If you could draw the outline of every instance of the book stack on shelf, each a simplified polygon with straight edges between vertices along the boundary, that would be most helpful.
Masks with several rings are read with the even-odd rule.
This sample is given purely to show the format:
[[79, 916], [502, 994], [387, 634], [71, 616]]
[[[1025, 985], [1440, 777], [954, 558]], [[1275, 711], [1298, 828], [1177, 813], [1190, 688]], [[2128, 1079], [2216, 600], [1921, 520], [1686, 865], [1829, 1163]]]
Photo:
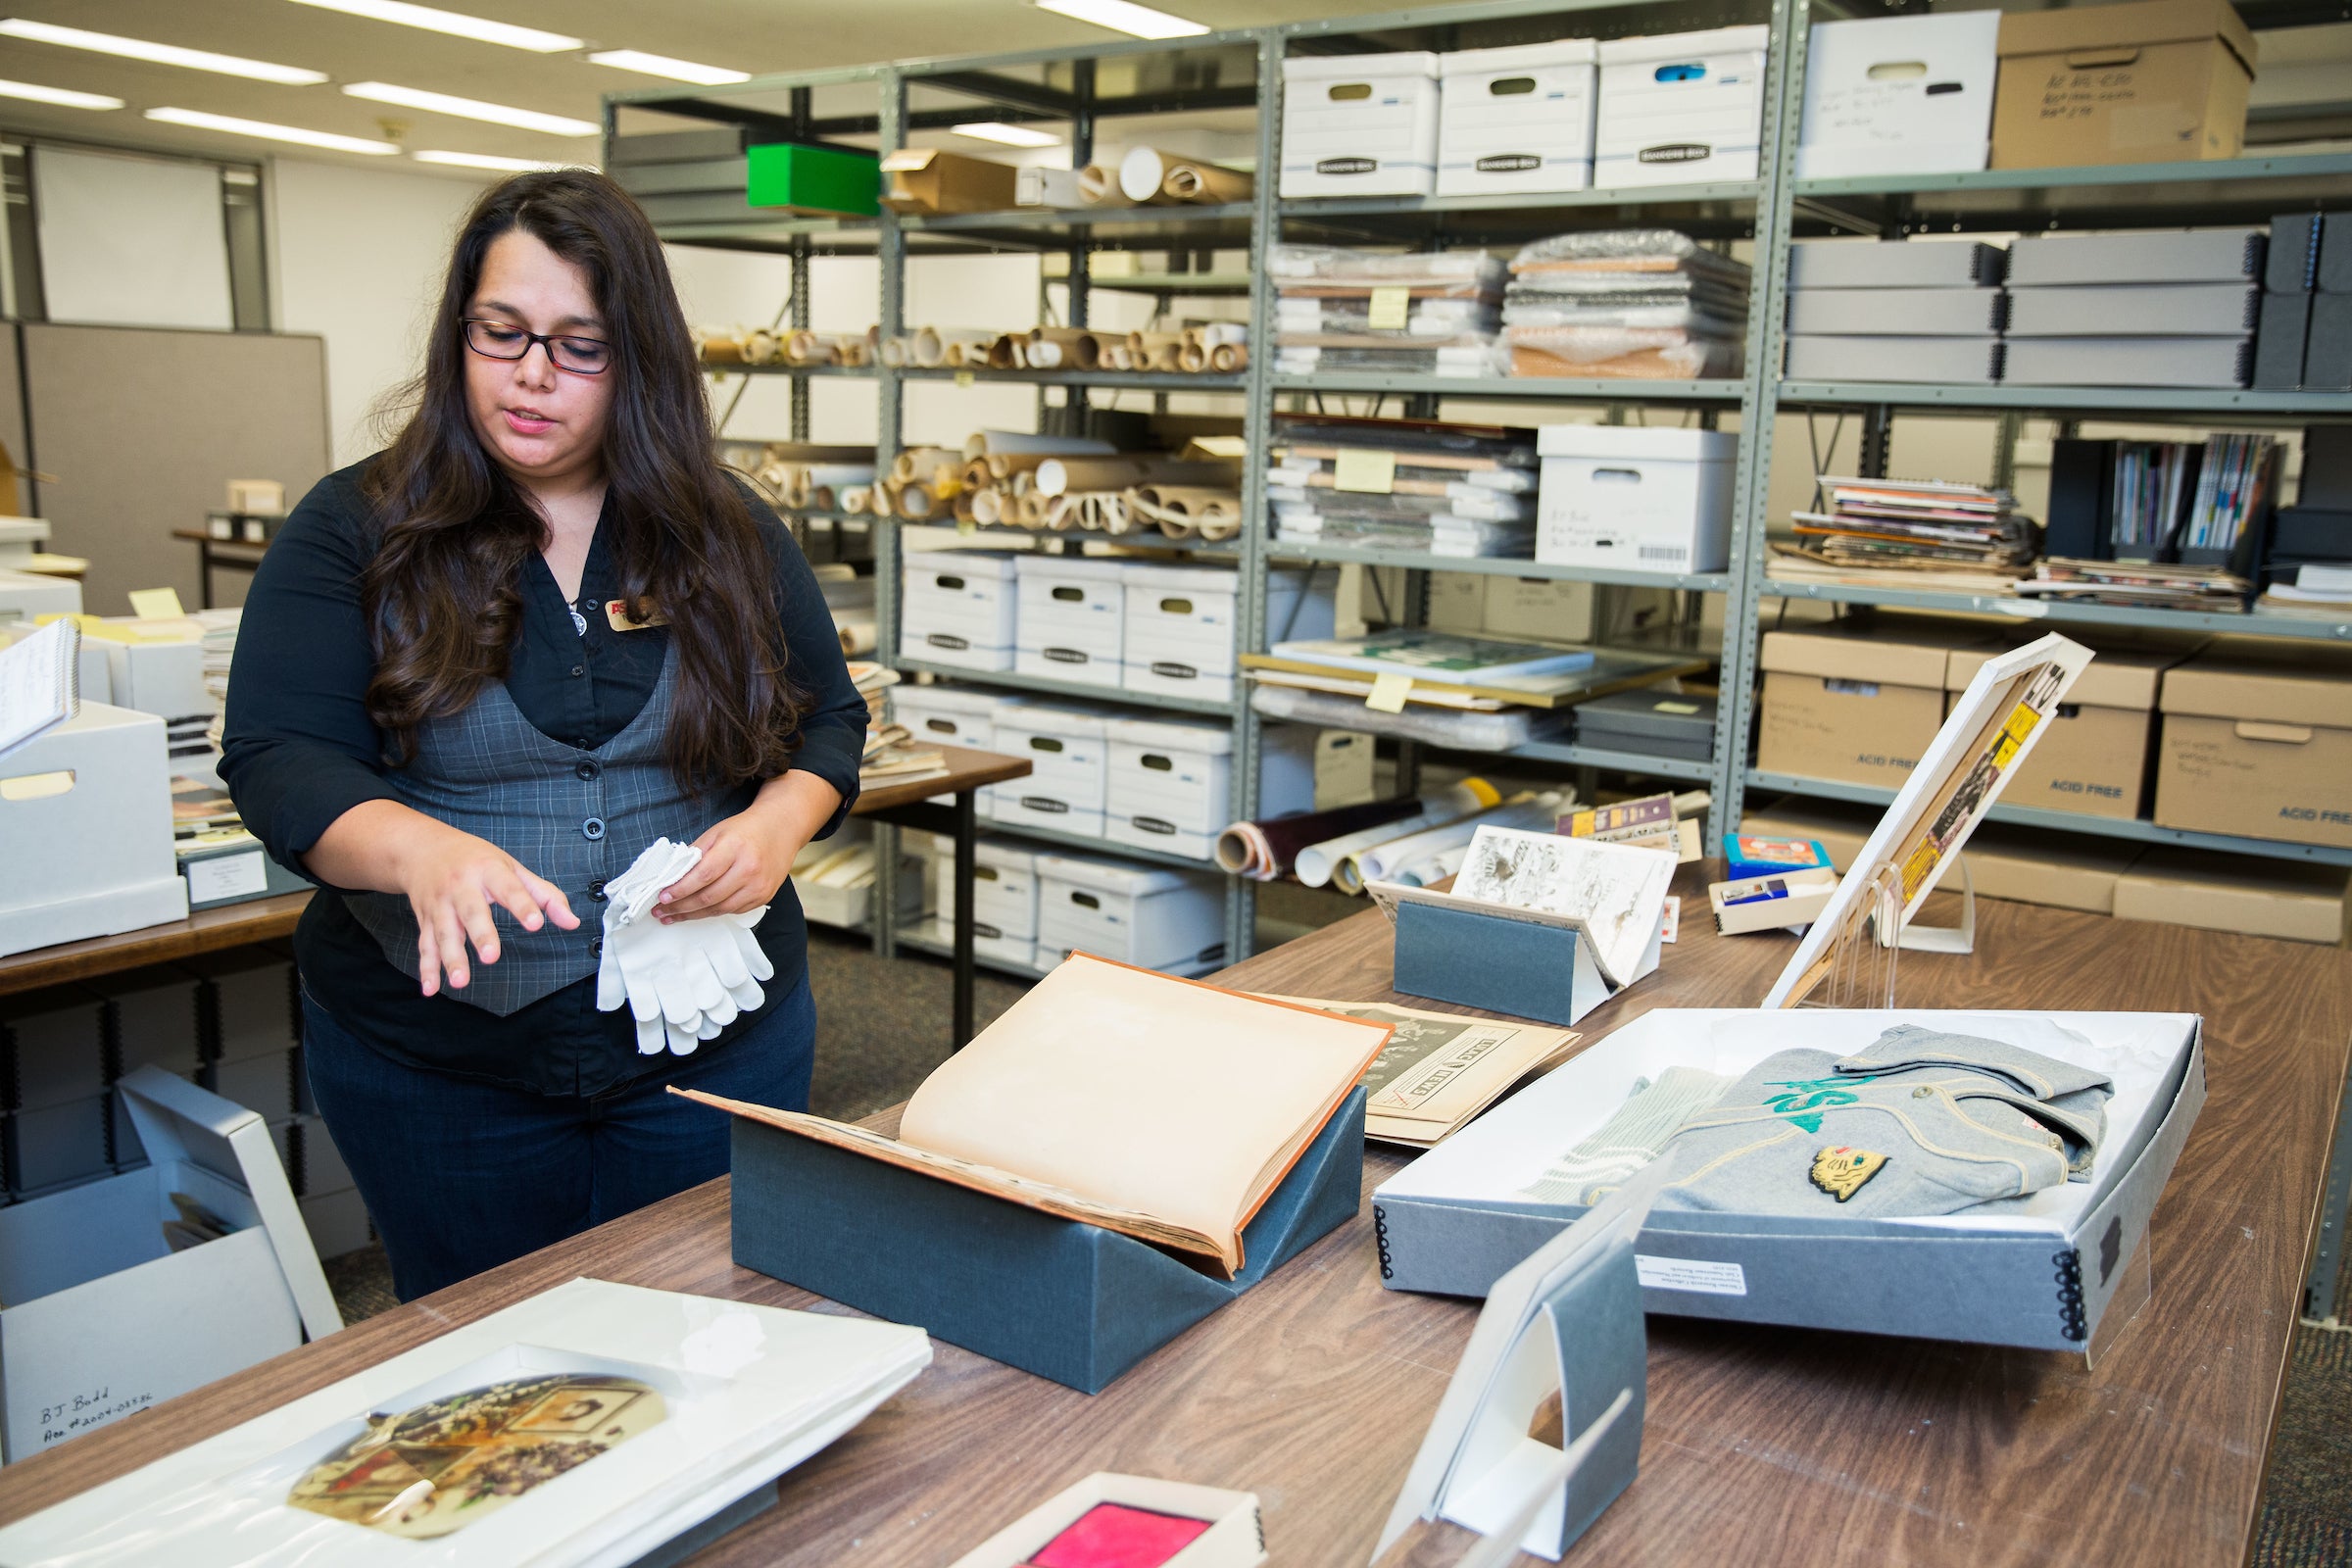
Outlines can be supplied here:
[[1288, 375], [1327, 371], [1383, 371], [1459, 377], [1501, 375], [1507, 368], [1496, 339], [1503, 275], [1502, 263], [1486, 253], [1386, 255], [1364, 251], [1279, 244], [1270, 251], [1268, 272], [1275, 284], [1277, 369]]
[[1280, 420], [1271, 452], [1268, 492], [1276, 541], [1291, 544], [1332, 544], [1418, 551], [1438, 556], [1531, 558], [1534, 551], [1539, 471], [1534, 430], [1515, 427], [1406, 420], [1298, 416]]
[[1777, 580], [1853, 582], [1959, 592], [2005, 593], [2023, 576], [2038, 553], [2039, 525], [2018, 512], [2015, 498], [2005, 490], [1942, 481], [1879, 480], [1820, 475], [1816, 485], [1827, 510], [1795, 513], [1796, 543], [1776, 543], [1767, 573]]
[[2008, 253], [1997, 247], [1974, 241], [1859, 242], [1827, 240], [1792, 243], [1789, 256], [1787, 370], [1790, 379], [1922, 381], [1984, 384], [2001, 380], [2008, 301], [2002, 287]]
[[1750, 278], [1749, 268], [1700, 248], [1689, 235], [1669, 229], [1622, 229], [1552, 236], [1524, 246], [1512, 260], [1502, 315], [1512, 375], [1593, 378], [1683, 379], [1737, 376], [1740, 370]]
[[2161, 574], [2174, 582], [2199, 582], [2199, 594], [2232, 592], [2242, 597], [2261, 564], [2277, 491], [2281, 447], [2269, 433], [2225, 433], [2197, 442], [2060, 439], [2053, 451], [2047, 548], [2055, 559], [2093, 564], [2162, 564], [2182, 569]]
[[2044, 601], [2225, 613], [2243, 612], [2251, 586], [2246, 579], [2218, 568], [2148, 562], [2084, 560], [2056, 557], [2039, 562], [2035, 576], [2019, 583], [2015, 591], [2022, 596]]

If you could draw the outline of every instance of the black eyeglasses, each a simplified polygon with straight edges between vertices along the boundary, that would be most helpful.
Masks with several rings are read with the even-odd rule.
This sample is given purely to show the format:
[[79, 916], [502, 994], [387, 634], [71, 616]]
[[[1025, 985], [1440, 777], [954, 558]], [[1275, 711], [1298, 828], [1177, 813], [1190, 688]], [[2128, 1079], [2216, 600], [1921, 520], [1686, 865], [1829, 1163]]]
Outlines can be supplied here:
[[486, 318], [466, 318], [463, 323], [466, 340], [470, 350], [487, 358], [509, 362], [524, 360], [534, 345], [545, 345], [551, 363], [559, 369], [581, 375], [600, 375], [612, 365], [612, 346], [602, 340], [580, 336], [536, 334], [507, 322]]

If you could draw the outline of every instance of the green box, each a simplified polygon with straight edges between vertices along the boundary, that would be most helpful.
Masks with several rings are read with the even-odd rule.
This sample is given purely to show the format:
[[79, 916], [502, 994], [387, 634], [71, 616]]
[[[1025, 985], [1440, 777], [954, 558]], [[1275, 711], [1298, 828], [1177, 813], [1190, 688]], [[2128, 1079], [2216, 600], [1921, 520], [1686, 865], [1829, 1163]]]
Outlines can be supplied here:
[[754, 208], [786, 207], [808, 212], [857, 216], [877, 216], [880, 179], [877, 155], [814, 146], [785, 143], [750, 147], [747, 203]]

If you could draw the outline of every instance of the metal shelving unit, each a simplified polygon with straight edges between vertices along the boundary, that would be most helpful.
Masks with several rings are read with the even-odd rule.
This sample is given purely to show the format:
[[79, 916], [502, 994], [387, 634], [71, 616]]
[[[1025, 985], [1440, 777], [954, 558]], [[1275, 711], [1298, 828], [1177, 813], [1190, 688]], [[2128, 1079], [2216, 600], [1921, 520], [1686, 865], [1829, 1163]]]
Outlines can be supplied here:
[[[2260, 153], [2223, 162], [1796, 180], [1793, 170], [1813, 5], [1805, 0], [1479, 0], [1466, 4], [1146, 41], [808, 73], [714, 88], [656, 88], [607, 99], [607, 136], [626, 108], [771, 128], [792, 138], [899, 148], [910, 133], [977, 117], [1066, 124], [1076, 163], [1092, 156], [1098, 124], [1113, 117], [1256, 109], [1257, 190], [1250, 201], [1192, 208], [1044, 210], [847, 220], [780, 218], [664, 227], [671, 242], [789, 254], [796, 262], [792, 325], [807, 325], [807, 258], [821, 251], [878, 256], [880, 331], [901, 332], [908, 252], [1038, 251], [1067, 254], [1068, 324], [1085, 325], [1090, 291], [1248, 298], [1253, 357], [1241, 375], [763, 367], [713, 368], [795, 377], [795, 436], [805, 436], [808, 382], [827, 374], [874, 381], [881, 451], [899, 450], [902, 388], [923, 379], [1061, 386], [1072, 404], [1101, 388], [1237, 397], [1252, 461], [1245, 471], [1243, 535], [1219, 546], [1133, 534], [1109, 542], [1233, 558], [1240, 571], [1239, 651], [1266, 646], [1269, 564], [1304, 561], [1405, 569], [1407, 620], [1425, 613], [1429, 571], [1474, 572], [1722, 596], [1721, 703], [1712, 758], [1702, 763], [1553, 742], [1520, 748], [1509, 759], [1708, 786], [1715, 802], [1710, 833], [1738, 819], [1749, 788], [1882, 802], [1890, 794], [1751, 770], [1758, 642], [1769, 600], [1912, 608], [2074, 625], [2159, 626], [2324, 643], [2352, 642], [2352, 624], [2269, 615], [2192, 614], [1872, 586], [1773, 582], [1765, 574], [1773, 438], [1783, 411], [1856, 410], [1881, 433], [1898, 413], [1996, 416], [2008, 441], [2024, 414], [2227, 425], [2352, 418], [2352, 395], [2269, 392], [1788, 381], [1780, 377], [1789, 247], [1797, 233], [1876, 235], [2249, 221], [2352, 192], [2352, 153]], [[1771, 24], [1757, 179], [1509, 197], [1278, 198], [1280, 73], [1285, 54], [1472, 48], [1556, 37], [1672, 31], [1767, 20]], [[1708, 427], [1732, 416], [1742, 437], [1734, 479], [1733, 560], [1725, 571], [1667, 576], [1271, 540], [1263, 464], [1277, 412], [1314, 408], [1324, 397], [1396, 399], [1407, 416], [1434, 417], [1446, 400], [1672, 410]], [[1745, 373], [1737, 379], [1642, 382], [1564, 378], [1455, 378], [1369, 373], [1275, 374], [1267, 251], [1281, 240], [1438, 249], [1477, 244], [1505, 247], [1556, 231], [1631, 224], [1675, 226], [1707, 241], [1753, 241]], [[1235, 725], [1235, 813], [1255, 811], [1260, 722], [1246, 702], [1203, 704], [906, 660], [899, 667], [977, 684], [1226, 718]], [[2002, 807], [1998, 820], [2266, 857], [2352, 864], [2352, 851], [2184, 833], [2141, 824]], [[1248, 273], [1171, 270], [1094, 277], [1088, 258], [1102, 250], [1188, 252], [1247, 248]], [[873, 529], [883, 648], [897, 647], [900, 525]], [[1229, 951], [1249, 953], [1255, 912], [1252, 884], [1229, 878]], [[2314, 20], [2295, 6], [2245, 0], [2241, 10], [2257, 27]], [[1107, 537], [986, 529], [990, 542]], [[881, 898], [876, 939], [888, 950], [897, 917]], [[1150, 859], [1150, 854], [1074, 839], [1072, 845]]]
[[895, 667], [906, 673], [925, 673], [964, 683], [1076, 699], [1221, 717], [1230, 716], [1233, 705], [1059, 680], [1008, 671], [981, 671], [902, 657], [893, 661]]
[[987, 827], [988, 834], [1019, 838], [1083, 853], [1129, 858], [1158, 866], [1198, 872], [1217, 869], [1215, 863], [1140, 846], [1135, 846], [1097, 837], [1064, 832], [1032, 824], [992, 820]]

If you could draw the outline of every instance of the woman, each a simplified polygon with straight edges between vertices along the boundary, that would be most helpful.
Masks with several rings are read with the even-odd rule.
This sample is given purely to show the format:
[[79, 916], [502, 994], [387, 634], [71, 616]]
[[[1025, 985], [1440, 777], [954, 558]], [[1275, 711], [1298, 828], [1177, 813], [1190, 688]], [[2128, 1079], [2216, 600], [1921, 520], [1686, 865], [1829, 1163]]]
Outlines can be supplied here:
[[[407, 424], [386, 452], [321, 481], [295, 512], [255, 575], [233, 667], [221, 772], [245, 819], [275, 858], [320, 885], [297, 931], [306, 1063], [314, 1097], [385, 1242], [403, 1299], [439, 1288], [726, 1171], [727, 1119], [664, 1092], [673, 1084], [805, 1109], [814, 1054], [804, 920], [786, 875], [799, 849], [835, 829], [855, 798], [865, 717], [814, 577], [784, 528], [719, 466], [696, 358], [658, 239], [632, 201], [601, 174], [568, 171], [518, 175], [484, 194], [459, 233]], [[605, 887], [663, 836], [703, 853], [653, 909], [663, 923], [767, 910], [753, 931], [773, 971], [762, 1003], [688, 1054], [642, 1054], [630, 1008], [598, 1008]]]

